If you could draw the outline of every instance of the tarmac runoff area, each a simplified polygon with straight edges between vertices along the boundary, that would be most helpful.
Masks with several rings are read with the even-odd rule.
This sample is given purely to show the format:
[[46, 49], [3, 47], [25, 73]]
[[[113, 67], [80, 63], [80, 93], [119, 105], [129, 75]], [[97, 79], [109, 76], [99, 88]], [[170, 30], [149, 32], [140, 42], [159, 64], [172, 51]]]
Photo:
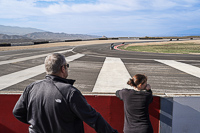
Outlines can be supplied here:
[[[154, 97], [154, 100], [150, 107], [150, 118], [152, 123], [156, 130], [155, 132], [162, 132], [175, 133], [188, 131], [194, 133], [199, 133], [200, 128], [199, 127], [200, 117], [199, 99], [200, 93], [196, 93], [192, 94], [180, 93], [175, 94], [173, 93], [166, 93], [167, 98], [163, 97], [157, 97], [158, 95]], [[90, 100], [91, 104], [95, 105], [100, 111], [100, 113], [108, 114], [108, 118], [120, 118], [114, 116], [121, 116], [119, 115], [111, 115], [119, 111], [118, 106], [123, 111], [123, 105], [116, 103], [116, 99], [111, 100], [116, 97], [99, 97], [93, 93], [99, 93], [103, 92], [102, 95], [114, 95], [112, 92], [116, 91], [116, 88], [111, 85], [115, 84], [121, 88], [126, 86], [120, 81], [120, 83], [118, 78], [114, 78], [118, 76], [119, 67], [121, 72], [120, 76], [123, 76], [123, 79], [126, 79], [130, 77], [130, 75], [121, 59], [114, 57], [106, 57], [96, 82], [92, 93], [93, 97], [89, 97], [88, 101]], [[11, 125], [10, 122], [12, 119], [10, 116], [14, 105], [19, 95], [8, 95], [2, 95], [3, 100], [2, 105], [2, 113], [3, 115], [0, 123], [2, 123], [3, 132], [10, 131], [18, 131], [22, 129], [27, 132], [27, 125], [18, 125], [18, 123], [13, 121]], [[154, 62], [159, 62], [156, 64], [160, 67], [162, 63], [164, 68], [169, 66], [176, 69], [195, 77], [199, 80], [200, 76], [200, 69], [198, 64], [196, 68], [193, 64], [188, 64], [184, 63], [179, 60], [173, 60], [155, 59]], [[31, 67], [25, 70], [19, 71], [9, 76], [4, 74], [8, 79], [12, 78], [24, 80], [19, 75], [25, 74], [22, 71], [33, 71], [32, 76], [36, 73], [44, 73], [44, 65], [38, 64], [38, 66]], [[46, 56], [46, 54], [41, 54], [43, 55], [39, 55], [10, 60], [8, 61], [0, 61], [0, 65], [12, 63], [12, 62], [25, 61]], [[42, 45], [28, 46], [22, 46], [24, 47], [17, 46], [9, 47], [9, 50], [25, 49], [32, 48], [40, 48], [49, 47], [50, 44], [40, 44]], [[66, 61], [70, 62], [80, 58], [84, 56], [84, 54], [75, 54], [70, 56], [66, 57]], [[119, 121], [123, 121], [123, 114], [121, 119], [117, 119], [109, 122], [116, 127], [121, 126], [121, 131], [123, 128], [123, 122], [118, 125]], [[51, 48], [52, 47], [60, 45], [65, 46], [72, 46], [78, 45], [77, 42], [72, 43], [66, 42], [67, 43], [56, 44], [52, 44]], [[0, 79], [0, 86], [5, 82], [11, 82], [9, 81], [5, 81], [6, 78], [2, 76]], [[114, 39], [110, 41], [97, 41], [96, 45], [97, 44], [102, 43], [113, 43]], [[65, 51], [59, 51], [60, 53], [64, 53], [72, 51], [74, 49], [70, 49]], [[80, 45], [90, 45], [86, 43], [84, 43], [82, 41]], [[112, 86], [113, 90], [107, 92]], [[107, 98], [109, 100], [102, 100], [103, 98]], [[197, 59], [197, 63], [199, 64], [199, 59]], [[104, 87], [108, 89], [102, 90]], [[123, 43], [123, 40], [118, 41]], [[89, 42], [94, 45], [94, 42]], [[146, 44], [151, 45], [150, 42]], [[86, 94], [82, 93], [85, 95], [89, 95], [88, 93]], [[192, 96], [199, 96], [197, 97], [190, 97]], [[110, 78], [113, 81], [109, 81]], [[5, 96], [8, 98], [5, 100]], [[101, 106], [105, 104], [105, 107]], [[172, 70], [171, 68], [167, 70]], [[122, 114], [123, 112], [118, 113]], [[0, 50], [2, 50], [0, 46]], [[73, 61], [71, 64], [73, 65]], [[108, 110], [108, 106], [110, 107]]]
[[[37, 66], [23, 70], [13, 73], [3, 76], [0, 77], [0, 90], [5, 89], [5, 88], [13, 85], [23, 81], [25, 80], [33, 77], [43, 73], [45, 72], [45, 68], [44, 64]], [[66, 58], [67, 61], [70, 62], [74, 60], [83, 56], [85, 55], [82, 54], [78, 54], [74, 55], [67, 57]], [[58, 52], [60, 53], [64, 52], [62, 51], [63, 52]]]
[[[111, 93], [121, 89], [122, 88], [129, 88], [131, 87], [126, 84], [127, 80], [128, 79], [132, 77], [130, 75], [120, 58], [118, 58], [106, 57], [102, 68], [96, 82], [92, 92], [100, 93], [98, 92], [105, 93]], [[196, 77], [199, 78], [200, 78], [200, 68], [187, 64], [179, 62], [172, 60], [154, 60], [156, 61], [164, 64], [169, 66], [186, 73]], [[200, 96], [200, 93], [189, 94], [183, 93], [181, 95], [185, 96], [186, 95], [191, 95]], [[175, 96], [177, 94], [169, 93], [165, 94], [168, 95], [173, 95]], [[120, 74], [119, 72], [120, 70]], [[179, 95], [180, 97], [180, 94]]]
[[[126, 83], [126, 81], [122, 82], [121, 79], [125, 79], [126, 80], [131, 77], [129, 73], [120, 58], [108, 57], [106, 57], [106, 58], [97, 79], [92, 92], [97, 93], [111, 93], [115, 92], [115, 91], [127, 86], [127, 85], [123, 83]], [[38, 66], [37, 66], [20, 71], [11, 74], [5, 75], [0, 77], [0, 86], [1, 90], [7, 87], [5, 83], [11, 82], [10, 81], [11, 78], [14, 78], [13, 83], [9, 83], [9, 84], [10, 86], [27, 79], [33, 77], [42, 73], [44, 73], [44, 65], [40, 65]], [[127, 40], [101, 40], [101, 41], [74, 42], [70, 42], [52, 43], [30, 46], [20, 46], [6, 47], [7, 49], [12, 50], [20, 49], [39, 48], [59, 46], [69, 46], [86, 45], [104, 43], [122, 42], [126, 41], [127, 44]], [[181, 71], [189, 74], [194, 76], [198, 78], [200, 78], [200, 68], [187, 64], [176, 61], [170, 60], [154, 60], [156, 61], [174, 68]], [[7, 61], [2, 61], [1, 60], [0, 65], [14, 62], [19, 61], [23, 61], [40, 57], [44, 57], [48, 54], [44, 54], [42, 55], [21, 58], [19, 59], [15, 59]], [[75, 54], [75, 55], [67, 57], [65, 59], [69, 62], [84, 56], [83, 54]], [[137, 44], [144, 45], [155, 45], [156, 41], [152, 43], [147, 43], [143, 44], [139, 43]], [[72, 49], [65, 51], [61, 51], [58, 53], [63, 53], [68, 52], [74, 50]], [[200, 41], [198, 40], [193, 40], [189, 42], [195, 42], [200, 43]], [[156, 44], [165, 43], [172, 43], [170, 42], [159, 42]], [[113, 81], [113, 77], [121, 77], [120, 79], [116, 78]], [[180, 41], [182, 42], [180, 43], [187, 42], [189, 41], [187, 41]], [[134, 41], [132, 40], [128, 40], [129, 41]], [[121, 73], [117, 72], [121, 71]], [[136, 41], [138, 40], [133, 40]]]

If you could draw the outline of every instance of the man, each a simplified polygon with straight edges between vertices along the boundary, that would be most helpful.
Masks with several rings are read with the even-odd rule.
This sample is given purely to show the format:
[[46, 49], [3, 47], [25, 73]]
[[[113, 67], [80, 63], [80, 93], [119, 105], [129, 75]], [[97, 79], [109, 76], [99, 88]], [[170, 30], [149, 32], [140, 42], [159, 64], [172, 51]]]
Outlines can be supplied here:
[[89, 105], [84, 97], [79, 90], [74, 87], [73, 84], [75, 80], [66, 79], [68, 75], [68, 69], [69, 65], [67, 64], [64, 56], [58, 53], [54, 53], [47, 56], [45, 60], [45, 67], [47, 75], [45, 79], [38, 81], [34, 82], [26, 87], [23, 93], [16, 104], [13, 110], [14, 116], [19, 120], [25, 123], [30, 124], [29, 129], [29, 133], [84, 133], [83, 121], [96, 130], [97, 133], [117, 133], [117, 131], [112, 128], [104, 119], [104, 118]]

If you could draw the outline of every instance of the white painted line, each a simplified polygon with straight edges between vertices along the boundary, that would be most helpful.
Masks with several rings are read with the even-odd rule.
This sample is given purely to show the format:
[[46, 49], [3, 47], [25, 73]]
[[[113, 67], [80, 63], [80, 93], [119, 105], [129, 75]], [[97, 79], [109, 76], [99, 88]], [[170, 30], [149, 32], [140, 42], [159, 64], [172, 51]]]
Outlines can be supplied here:
[[156, 61], [167, 65], [179, 70], [194, 76], [200, 78], [200, 68], [198, 67], [183, 63], [172, 60], [154, 60]]
[[[27, 57], [15, 59], [12, 60], [0, 61], [0, 65], [2, 65], [12, 63], [23, 61], [24, 61], [37, 58], [44, 57], [48, 55], [49, 54], [42, 54], [40, 55], [39, 55]], [[72, 51], [74, 49], [68, 49], [70, 50], [59, 51], [55, 53], [63, 53]]]
[[[16, 72], [6, 75], [0, 77], [0, 90], [1, 90], [13, 85], [28, 79], [43, 73], [45, 72], [45, 68], [43, 63], [42, 65], [37, 66], [23, 70]], [[71, 56], [67, 57], [66, 56], [66, 61], [69, 62], [70, 62], [83, 56], [85, 55], [83, 54], [78, 54], [74, 55]]]
[[84, 54], [76, 54], [68, 57], [66, 57], [66, 61], [69, 62], [73, 61], [74, 60], [80, 58], [84, 56]]
[[120, 90], [121, 89], [130, 87], [131, 86], [127, 85], [127, 82], [131, 77], [126, 68], [124, 64], [121, 60], [122, 59], [118, 58], [106, 57], [106, 58], [103, 65], [101, 70], [98, 76], [97, 80], [93, 89], [93, 92], [116, 92], [116, 90]]

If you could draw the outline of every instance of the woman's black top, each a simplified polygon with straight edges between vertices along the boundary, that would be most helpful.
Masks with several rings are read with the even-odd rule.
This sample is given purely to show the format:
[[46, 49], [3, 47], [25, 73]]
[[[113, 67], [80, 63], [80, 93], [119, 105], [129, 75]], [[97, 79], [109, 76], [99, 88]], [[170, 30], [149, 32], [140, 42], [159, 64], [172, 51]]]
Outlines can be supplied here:
[[125, 117], [124, 122], [124, 133], [153, 133], [153, 129], [150, 121], [149, 116], [148, 108], [153, 99], [152, 92], [151, 90], [148, 91], [144, 90], [140, 91], [136, 91], [132, 89], [121, 89], [123, 90], [119, 90], [116, 92], [116, 96], [123, 100], [124, 104], [124, 113]]

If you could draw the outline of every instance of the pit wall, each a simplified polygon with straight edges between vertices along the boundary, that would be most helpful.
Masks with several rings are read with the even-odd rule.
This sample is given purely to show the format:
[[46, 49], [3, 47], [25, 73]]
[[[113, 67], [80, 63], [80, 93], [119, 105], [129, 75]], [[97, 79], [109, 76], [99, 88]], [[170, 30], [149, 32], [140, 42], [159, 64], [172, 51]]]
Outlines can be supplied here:
[[[164, 97], [154, 96], [154, 99], [149, 108], [150, 118], [154, 131], [154, 133], [200, 133], [200, 97]], [[123, 133], [124, 114], [123, 107], [123, 102], [118, 99], [117, 97], [109, 95], [110, 96], [102, 95], [84, 95], [89, 104], [99, 112], [113, 128], [118, 129], [119, 133]], [[21, 122], [16, 119], [12, 114], [12, 110], [20, 95], [21, 94], [0, 94], [0, 133], [28, 133], [28, 125]], [[85, 133], [96, 133], [93, 129], [84, 123]]]

